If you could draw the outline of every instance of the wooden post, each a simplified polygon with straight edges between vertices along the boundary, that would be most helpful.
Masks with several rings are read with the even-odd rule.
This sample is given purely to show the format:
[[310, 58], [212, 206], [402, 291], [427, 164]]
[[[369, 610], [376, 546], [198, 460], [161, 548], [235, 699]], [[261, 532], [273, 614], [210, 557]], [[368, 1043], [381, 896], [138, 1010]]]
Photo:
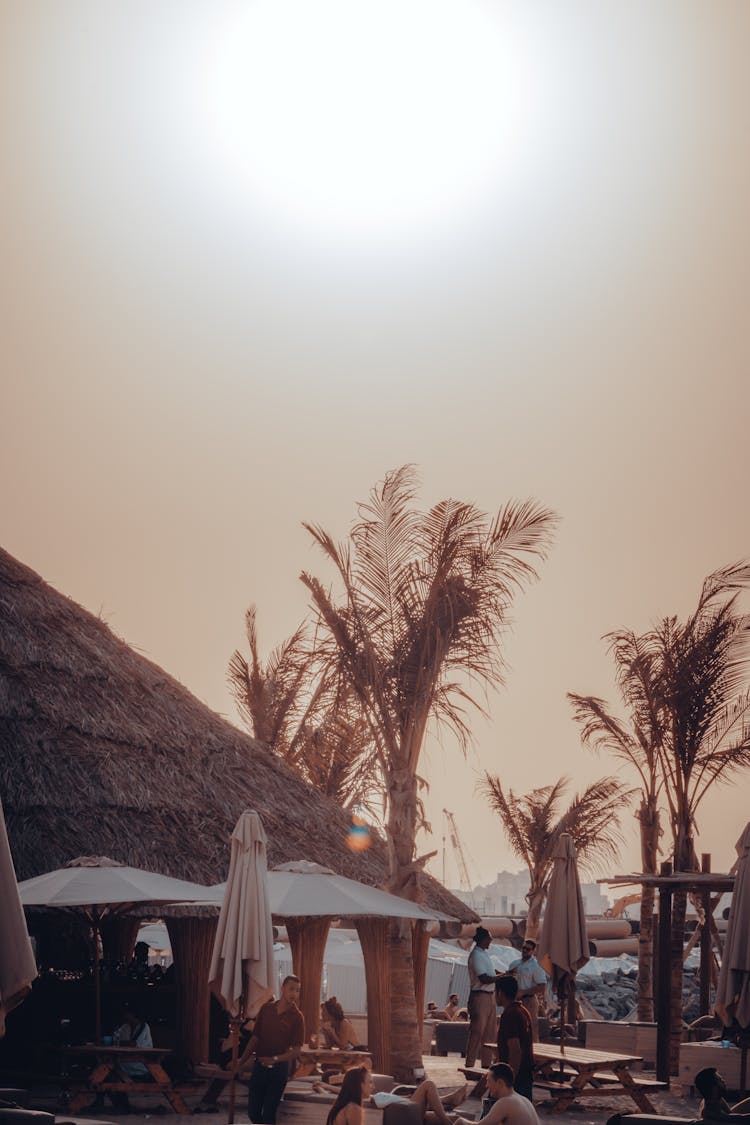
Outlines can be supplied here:
[[[656, 1073], [658, 1081], [669, 1082], [670, 1074], [671, 1004], [671, 937], [672, 891], [669, 886], [659, 886], [659, 897], [658, 955], [656, 989], [656, 1013], [657, 1030]], [[672, 865], [666, 862], [661, 864], [660, 875], [665, 877], [672, 875]]]
[[321, 986], [325, 948], [331, 921], [329, 917], [286, 918], [286, 927], [291, 949], [294, 973], [301, 979], [300, 1007], [304, 1017], [306, 1039], [317, 1033], [320, 1020]]
[[412, 951], [414, 967], [415, 989], [417, 1012], [417, 1018], [420, 1028], [421, 1036], [425, 1005], [426, 973], [429, 947], [430, 935], [423, 921], [415, 921], [412, 925]]
[[[700, 940], [699, 1003], [701, 1016], [709, 1014], [711, 1010], [710, 989], [711, 975], [712, 940], [711, 927], [712, 907], [710, 890], [705, 890], [702, 896], [702, 905], [704, 913], [704, 924], [702, 928]], [[704, 853], [701, 857], [701, 872], [710, 874], [711, 868], [711, 855]]]
[[655, 999], [657, 992], [657, 985], [659, 970], [659, 915], [654, 911], [652, 922], [652, 976], [651, 983], [652, 1013], [652, 1018], [655, 1018]]
[[391, 988], [390, 959], [390, 918], [367, 917], [356, 920], [356, 926], [363, 952], [367, 992], [368, 1048], [372, 1055], [374, 1072], [389, 1073], [391, 1047], [390, 1028]]
[[170, 916], [165, 918], [174, 959], [177, 988], [177, 1053], [190, 1059], [195, 1066], [207, 1060], [209, 1048], [209, 1002], [210, 996], [208, 984], [211, 957], [218, 920], [217, 916]]

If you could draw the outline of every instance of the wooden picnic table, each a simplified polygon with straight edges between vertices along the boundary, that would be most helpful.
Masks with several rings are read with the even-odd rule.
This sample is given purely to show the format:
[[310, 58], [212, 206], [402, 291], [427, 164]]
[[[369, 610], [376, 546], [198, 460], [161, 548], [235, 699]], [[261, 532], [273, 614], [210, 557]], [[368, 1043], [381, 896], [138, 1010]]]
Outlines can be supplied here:
[[565, 1111], [578, 1099], [589, 1096], [606, 1097], [628, 1095], [643, 1113], [655, 1114], [656, 1110], [648, 1097], [647, 1093], [667, 1089], [667, 1084], [631, 1074], [632, 1065], [643, 1062], [641, 1057], [602, 1050], [566, 1046], [562, 1049], [560, 1044], [534, 1043], [534, 1085], [547, 1089], [553, 1096], [553, 1110]]
[[302, 1077], [312, 1074], [318, 1069], [330, 1071], [342, 1071], [348, 1067], [364, 1063], [367, 1059], [372, 1065], [372, 1056], [370, 1052], [349, 1050], [337, 1048], [314, 1048], [306, 1045], [302, 1049], [298, 1059], [297, 1067], [294, 1072], [294, 1077]]
[[[93, 1068], [85, 1080], [71, 1083], [72, 1096], [69, 1108], [70, 1113], [74, 1114], [84, 1107], [94, 1096], [112, 1092], [162, 1094], [176, 1114], [188, 1114], [189, 1110], [162, 1065], [163, 1058], [170, 1053], [170, 1049], [90, 1044], [63, 1048], [63, 1054], [90, 1059]], [[137, 1077], [130, 1077], [119, 1065], [125, 1063], [143, 1063], [152, 1081], [141, 1080]]]

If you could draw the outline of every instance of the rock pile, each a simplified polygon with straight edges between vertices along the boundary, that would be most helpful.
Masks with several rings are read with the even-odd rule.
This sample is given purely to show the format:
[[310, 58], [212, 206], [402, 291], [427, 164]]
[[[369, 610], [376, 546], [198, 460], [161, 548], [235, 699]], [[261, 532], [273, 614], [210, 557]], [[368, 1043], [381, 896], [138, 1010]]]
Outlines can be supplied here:
[[[599, 973], [593, 972], [578, 975], [576, 986], [578, 991], [592, 1006], [603, 1020], [617, 1020], [635, 1018], [637, 1003], [637, 967], [626, 962], [620, 967]], [[683, 980], [683, 1019], [689, 1023], [699, 1015], [699, 986], [698, 975], [694, 967], [685, 966]]]

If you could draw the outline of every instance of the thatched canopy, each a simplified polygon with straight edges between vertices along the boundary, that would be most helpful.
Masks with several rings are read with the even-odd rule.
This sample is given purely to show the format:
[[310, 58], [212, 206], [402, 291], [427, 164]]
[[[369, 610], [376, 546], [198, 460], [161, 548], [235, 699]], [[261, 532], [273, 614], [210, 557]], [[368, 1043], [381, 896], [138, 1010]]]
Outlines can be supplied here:
[[[228, 870], [230, 833], [239, 815], [247, 807], [259, 810], [269, 839], [269, 865], [303, 858], [316, 861], [344, 875], [379, 886], [386, 875], [385, 843], [376, 837], [366, 854], [353, 854], [345, 846], [349, 818], [334, 803], [311, 789], [270, 752], [208, 708], [169, 675], [117, 638], [105, 623], [50, 587], [36, 574], [0, 549], [0, 788], [17, 875], [22, 880], [57, 867], [82, 854], [104, 854], [128, 864], [207, 884], [225, 879]], [[426, 879], [427, 904], [469, 922], [477, 916], [433, 879]]]

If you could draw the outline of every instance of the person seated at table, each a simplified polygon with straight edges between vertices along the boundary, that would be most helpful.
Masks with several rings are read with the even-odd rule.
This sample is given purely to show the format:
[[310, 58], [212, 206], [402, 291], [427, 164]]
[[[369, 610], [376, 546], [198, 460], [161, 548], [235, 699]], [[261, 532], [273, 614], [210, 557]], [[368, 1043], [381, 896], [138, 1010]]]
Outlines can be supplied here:
[[446, 1020], [449, 1018], [444, 1009], [439, 1009], [435, 1001], [430, 1001], [427, 1005], [425, 1013], [425, 1019]]
[[[448, 1117], [446, 1109], [454, 1108], [464, 1100], [468, 1089], [467, 1084], [441, 1099], [434, 1082], [428, 1080], [422, 1081], [409, 1096], [394, 1093], [374, 1092], [372, 1075], [369, 1066], [363, 1065], [349, 1068], [344, 1074], [337, 1098], [328, 1115], [326, 1125], [364, 1125], [364, 1104], [370, 1100], [374, 1106], [381, 1109], [390, 1104], [414, 1104], [420, 1107], [423, 1122], [427, 1125], [452, 1125], [452, 1118]], [[318, 1082], [313, 1088], [325, 1088], [324, 1084]]]
[[[114, 1034], [115, 1042], [124, 1047], [153, 1048], [153, 1042], [150, 1028], [148, 1023], [126, 1006], [122, 1012], [122, 1024], [116, 1029]], [[148, 1079], [148, 1072], [144, 1063], [124, 1061], [118, 1064], [121, 1070], [132, 1077]]]
[[324, 1001], [321, 1005], [321, 1021], [320, 1025], [321, 1045], [327, 1048], [338, 1048], [348, 1050], [355, 1049], [356, 1037], [352, 1023], [345, 1015], [343, 1009], [334, 996]]
[[[230, 1080], [231, 1076], [232, 1044], [232, 1037], [227, 1023], [225, 1029], [227, 1034], [222, 1037], [219, 1064], [226, 1072], [226, 1077], [218, 1076], [212, 1080], [198, 1103], [193, 1110], [193, 1114], [208, 1113], [217, 1113], [219, 1109], [218, 1103], [219, 1097]], [[251, 1037], [255, 1021], [254, 1017], [249, 1017], [239, 1030], [238, 1043], [238, 1059], [241, 1058]]]
[[725, 1096], [727, 1089], [725, 1080], [715, 1067], [706, 1067], [696, 1074], [694, 1084], [703, 1098], [699, 1112], [701, 1119], [705, 1121], [750, 1121], [750, 1098], [746, 1098], [732, 1106], [727, 1102]]
[[[548, 1013], [548, 1017], [550, 1021], [549, 1038], [555, 1040], [560, 1040], [560, 1032], [561, 1008], [559, 1002], [549, 1006]], [[564, 1023], [564, 1031], [566, 1038], [576, 1038], [578, 1035], [578, 1027], [568, 1022]], [[580, 1000], [576, 996], [575, 1003], [575, 1013], [577, 1022], [585, 1019], [585, 1015]], [[563, 1005], [567, 1015], [567, 1000], [565, 1000]]]
[[[493, 1102], [488, 1112], [481, 1120], [483, 1125], [539, 1125], [539, 1121], [535, 1108], [529, 1099], [517, 1093], [514, 1088], [514, 1072], [509, 1064], [501, 1062], [491, 1066], [487, 1073], [487, 1083], [488, 1093]], [[454, 1119], [454, 1125], [473, 1125], [468, 1119], [459, 1116]]]
[[[153, 1048], [153, 1042], [149, 1024], [126, 1006], [122, 1011], [122, 1023], [115, 1029], [114, 1040], [117, 1045], [125, 1047]], [[137, 1082], [151, 1082], [151, 1077], [144, 1063], [137, 1061], [118, 1060], [117, 1068], [123, 1075]], [[120, 1091], [111, 1091], [109, 1094], [113, 1107], [123, 1113], [132, 1112], [127, 1093]], [[96, 1099], [95, 1107], [100, 1108], [104, 1101], [100, 1094]]]
[[444, 1009], [445, 1015], [445, 1019], [453, 1021], [457, 1019], [460, 1008], [460, 1003], [458, 994], [452, 993], [449, 997]]

